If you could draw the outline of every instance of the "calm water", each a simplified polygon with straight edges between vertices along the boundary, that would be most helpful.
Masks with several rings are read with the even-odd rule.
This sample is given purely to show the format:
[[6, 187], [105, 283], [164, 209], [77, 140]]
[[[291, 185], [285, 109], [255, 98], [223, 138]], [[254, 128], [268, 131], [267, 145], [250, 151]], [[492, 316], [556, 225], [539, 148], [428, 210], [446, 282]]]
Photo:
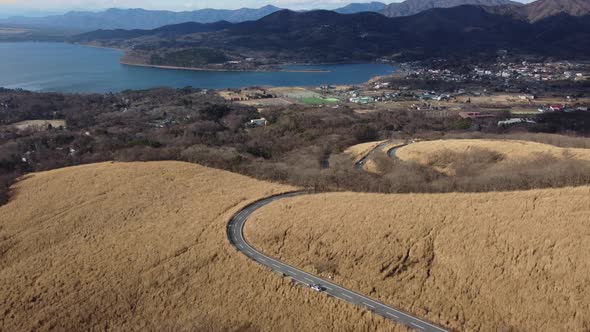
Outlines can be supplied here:
[[122, 65], [118, 62], [122, 52], [116, 50], [91, 48], [81, 46], [57, 43], [0, 43], [0, 86], [8, 88], [19, 88], [36, 91], [81, 92], [115, 92], [127, 89], [142, 89], [161, 86], [180, 87], [190, 86], [205, 88], [231, 88], [260, 85], [281, 86], [312, 86], [326, 84], [355, 84], [365, 82], [374, 76], [387, 74], [393, 72], [393, 67], [380, 64], [305, 66], [304, 69], [328, 69], [329, 73], [233, 72], [204, 72], [135, 67]]

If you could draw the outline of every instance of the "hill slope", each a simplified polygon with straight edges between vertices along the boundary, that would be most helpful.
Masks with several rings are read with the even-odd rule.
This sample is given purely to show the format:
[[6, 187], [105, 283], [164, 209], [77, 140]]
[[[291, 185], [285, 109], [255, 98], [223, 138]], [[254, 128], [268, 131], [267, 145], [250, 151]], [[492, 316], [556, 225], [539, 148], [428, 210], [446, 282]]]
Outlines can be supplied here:
[[590, 263], [586, 255], [590, 250], [588, 217], [590, 213], [590, 187], [580, 187], [520, 192], [473, 194], [427, 194], [393, 195], [337, 193], [300, 197], [277, 202], [258, 211], [246, 225], [246, 237], [265, 253], [313, 273], [317, 273], [393, 304], [457, 331], [586, 331], [590, 320], [590, 290], [587, 286]]
[[527, 18], [529, 21], [534, 22], [538, 21], [561, 14], [566, 14], [572, 16], [585, 16], [590, 15], [590, 1], [584, 0], [538, 0], [519, 9], [523, 16]]
[[1, 331], [94, 330], [144, 331], [201, 331], [351, 330], [397, 329], [393, 324], [355, 307], [295, 285], [250, 261], [231, 247], [226, 236], [227, 223], [232, 214], [250, 201], [292, 188], [258, 181], [235, 174], [179, 162], [106, 163], [62, 169], [31, 175], [14, 186], [17, 195], [0, 209], [0, 310], [3, 314], [0, 324]]

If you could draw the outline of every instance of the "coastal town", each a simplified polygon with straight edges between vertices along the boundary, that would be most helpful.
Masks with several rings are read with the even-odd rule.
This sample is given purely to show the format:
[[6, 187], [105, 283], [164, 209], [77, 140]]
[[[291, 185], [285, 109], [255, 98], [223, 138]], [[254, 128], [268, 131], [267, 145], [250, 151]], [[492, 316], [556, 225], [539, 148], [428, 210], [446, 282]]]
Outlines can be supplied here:
[[[501, 62], [500, 58], [496, 63], [457, 67], [449, 66], [445, 69], [440, 69], [444, 62], [433, 61], [427, 64], [414, 62], [397, 64], [394, 75], [375, 78], [367, 83], [358, 85], [323, 85], [316, 87], [283, 87], [228, 89], [216, 92], [226, 100], [233, 102], [256, 107], [262, 115], [267, 111], [292, 105], [315, 108], [320, 107], [351, 109], [358, 113], [365, 113], [385, 111], [420, 111], [431, 117], [455, 117], [467, 120], [476, 127], [493, 126], [502, 128], [535, 126], [537, 117], [542, 114], [555, 113], [587, 112], [590, 105], [590, 98], [584, 92], [590, 81], [590, 63], [580, 62]], [[559, 88], [547, 91], [546, 86], [550, 83]], [[269, 121], [261, 121], [255, 125], [267, 125]]]

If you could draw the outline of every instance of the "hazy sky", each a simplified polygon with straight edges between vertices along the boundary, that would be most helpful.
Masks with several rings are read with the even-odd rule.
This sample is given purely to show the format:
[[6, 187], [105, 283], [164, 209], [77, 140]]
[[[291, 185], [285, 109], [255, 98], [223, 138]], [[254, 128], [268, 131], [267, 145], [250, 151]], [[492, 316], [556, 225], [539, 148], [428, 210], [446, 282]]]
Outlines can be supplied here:
[[[371, 2], [360, 0], [269, 0], [0, 0], [0, 11], [12, 11], [20, 9], [25, 9], [45, 11], [63, 11], [71, 9], [82, 9], [93, 10], [116, 7], [121, 8], [136, 8], [177, 10], [191, 10], [205, 8], [228, 8], [232, 9], [244, 7], [259, 7], [270, 4], [283, 8], [298, 9], [327, 8], [326, 9], [335, 8], [353, 2]], [[530, 0], [519, 0], [522, 2], [530, 2]], [[383, 2], [400, 2], [388, 0]]]

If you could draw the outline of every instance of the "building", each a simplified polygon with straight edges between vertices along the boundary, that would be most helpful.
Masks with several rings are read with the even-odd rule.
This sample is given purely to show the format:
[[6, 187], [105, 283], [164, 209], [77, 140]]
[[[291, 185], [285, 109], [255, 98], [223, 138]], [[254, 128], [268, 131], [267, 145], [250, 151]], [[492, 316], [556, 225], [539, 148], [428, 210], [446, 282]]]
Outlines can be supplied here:
[[246, 125], [248, 127], [259, 127], [266, 126], [270, 123], [264, 118], [259, 118], [261, 119], [253, 119], [249, 121]]
[[374, 98], [366, 96], [362, 96], [364, 97], [356, 97], [350, 98], [349, 102], [360, 104], [367, 104], [375, 102]]
[[536, 123], [534, 120], [526, 118], [514, 118], [512, 119], [505, 120], [503, 121], [499, 121], [497, 125], [499, 126], [497, 127], [504, 127], [512, 125], [525, 123], [528, 124], [534, 124]]

